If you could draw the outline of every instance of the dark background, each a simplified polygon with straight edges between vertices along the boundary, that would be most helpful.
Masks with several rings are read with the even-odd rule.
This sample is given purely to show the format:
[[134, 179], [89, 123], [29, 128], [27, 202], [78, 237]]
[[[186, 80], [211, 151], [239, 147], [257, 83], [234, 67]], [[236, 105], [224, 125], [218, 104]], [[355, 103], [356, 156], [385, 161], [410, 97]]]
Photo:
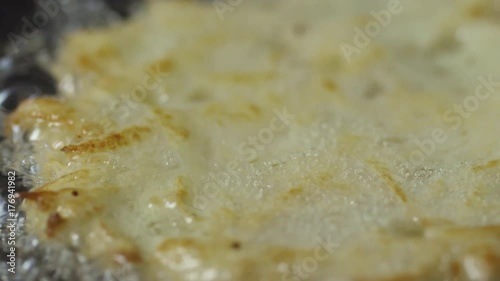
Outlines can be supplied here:
[[[57, 46], [59, 39], [67, 31], [76, 28], [91, 27], [99, 22], [94, 19], [106, 19], [106, 15], [113, 14], [114, 18], [124, 18], [128, 17], [136, 4], [140, 4], [141, 0], [77, 0], [57, 2], [61, 0], [0, 0], [0, 112], [8, 113], [15, 109], [20, 102], [29, 97], [56, 93], [56, 82], [47, 71], [38, 65], [36, 57], [41, 52], [52, 55]], [[59, 5], [60, 11], [55, 15], [49, 18], [47, 24], [36, 27], [39, 32], [36, 38], [28, 38], [23, 36], [23, 28], [26, 32], [27, 23], [34, 24], [34, 13], [39, 10], [43, 10], [38, 3], [45, 3], [45, 7]], [[65, 11], [60, 7], [62, 3], [73, 8]], [[16, 41], [16, 36], [25, 41]], [[12, 49], [13, 45], [17, 48], [14, 53]], [[107, 24], [105, 20], [99, 24]]]
[[19, 26], [21, 18], [26, 15], [31, 15], [34, 9], [34, 5], [33, 0], [1, 0], [0, 13], [0, 45], [3, 46], [7, 40], [7, 34], [16, 30], [16, 27]]
[[[21, 19], [25, 16], [31, 19], [36, 7], [35, 0], [0, 0], [0, 46], [1, 50], [0, 55], [2, 55], [4, 47], [8, 41], [7, 35], [11, 32], [18, 32], [21, 25], [22, 24]], [[109, 7], [122, 17], [127, 17], [130, 13], [130, 8], [133, 4], [137, 4], [141, 0], [101, 0]], [[80, 1], [89, 1], [87, 0], [77, 0]], [[42, 0], [47, 1], [49, 0]]]

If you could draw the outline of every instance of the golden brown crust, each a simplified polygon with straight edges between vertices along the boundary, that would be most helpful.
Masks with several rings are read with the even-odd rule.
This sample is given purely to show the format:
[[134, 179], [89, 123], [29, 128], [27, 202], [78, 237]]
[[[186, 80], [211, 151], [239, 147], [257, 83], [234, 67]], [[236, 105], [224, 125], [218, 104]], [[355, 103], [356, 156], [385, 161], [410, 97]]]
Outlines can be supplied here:
[[394, 192], [396, 195], [401, 201], [401, 202], [405, 203], [408, 201], [406, 195], [400, 185], [395, 181], [391, 175], [391, 174], [388, 169], [375, 161], [371, 162], [371, 163], [383, 179], [386, 180], [389, 186]]
[[146, 135], [151, 132], [151, 129], [146, 127], [139, 127], [135, 126], [126, 129], [120, 132], [111, 134], [101, 139], [96, 139], [90, 140], [80, 144], [74, 145], [69, 145], [62, 148], [61, 151], [68, 154], [74, 153], [76, 154], [85, 153], [106, 152], [110, 151], [126, 146], [131, 145], [132, 143], [141, 141], [144, 137]]
[[48, 219], [47, 221], [46, 230], [45, 234], [46, 232], [47, 237], [51, 238], [54, 237], [54, 236], [58, 230], [65, 222], [65, 220], [61, 217], [59, 213], [55, 212], [56, 213], [51, 214]]
[[36, 204], [41, 211], [46, 211], [54, 209], [55, 202], [55, 198], [58, 196], [58, 192], [48, 191], [31, 191], [33, 192], [21, 193], [20, 192], [20, 197], [26, 200], [31, 201]]
[[179, 126], [175, 124], [174, 119], [172, 115], [159, 108], [154, 108], [153, 111], [157, 117], [158, 121], [162, 124], [161, 125], [170, 130], [183, 140], [189, 138], [190, 134], [190, 133], [186, 128]]

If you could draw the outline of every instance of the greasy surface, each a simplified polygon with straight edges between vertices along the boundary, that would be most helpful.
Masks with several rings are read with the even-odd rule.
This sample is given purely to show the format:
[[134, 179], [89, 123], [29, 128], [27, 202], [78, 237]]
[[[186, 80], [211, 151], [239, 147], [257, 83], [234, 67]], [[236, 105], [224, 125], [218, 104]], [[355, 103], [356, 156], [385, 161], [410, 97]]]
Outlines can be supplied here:
[[483, 79], [499, 81], [500, 20], [493, 1], [402, 1], [403, 10], [348, 62], [341, 51], [342, 42], [354, 45], [355, 27], [364, 28], [373, 18], [369, 11], [388, 8], [385, 1], [276, 1], [246, 1], [219, 17], [215, 7], [189, 2], [154, 3], [133, 21], [106, 29], [76, 33], [68, 37], [53, 68], [60, 75], [63, 97], [58, 100], [45, 98], [25, 102], [9, 120], [12, 135], [27, 131], [39, 164], [35, 188], [24, 196], [30, 230], [44, 237], [80, 246], [83, 252], [108, 266], [127, 261], [136, 265], [146, 280], [249, 280], [498, 280], [500, 273], [500, 144], [498, 140], [500, 99], [498, 85], [482, 86], [483, 97], [473, 109], [455, 113], [455, 106], [471, 99]]

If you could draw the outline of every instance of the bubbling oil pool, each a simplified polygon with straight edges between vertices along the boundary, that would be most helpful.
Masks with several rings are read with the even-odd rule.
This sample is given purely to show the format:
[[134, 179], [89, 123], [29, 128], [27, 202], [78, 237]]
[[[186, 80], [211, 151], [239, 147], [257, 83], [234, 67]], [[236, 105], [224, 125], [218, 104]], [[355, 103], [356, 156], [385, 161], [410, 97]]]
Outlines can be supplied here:
[[[104, 269], [78, 252], [77, 243], [80, 237], [71, 237], [75, 244], [71, 247], [52, 242], [42, 242], [36, 237], [26, 232], [25, 228], [26, 218], [24, 212], [20, 210], [22, 199], [18, 198], [15, 202], [16, 217], [17, 221], [15, 231], [16, 238], [15, 245], [15, 273], [9, 272], [6, 259], [11, 247], [8, 242], [10, 232], [7, 228], [7, 220], [9, 216], [7, 209], [7, 187], [0, 196], [0, 281], [78, 280], [93, 281], [114, 281], [118, 280], [131, 281], [140, 280], [130, 264], [123, 262], [120, 266], [113, 269]], [[26, 49], [34, 48], [37, 55], [36, 61], [46, 61], [46, 54], [52, 52], [51, 47], [56, 46], [61, 34], [82, 27], [106, 25], [116, 21], [118, 17], [116, 12], [108, 8], [102, 0], [93, 0], [89, 1], [67, 1], [59, 7], [61, 12], [54, 16], [47, 25], [38, 27], [46, 37], [46, 46], [39, 46], [37, 40], [33, 40]], [[1, 130], [0, 137], [0, 171], [5, 175], [9, 172], [16, 171], [16, 192], [27, 192], [32, 186], [42, 184], [37, 176], [40, 163], [35, 162], [33, 150], [30, 142], [38, 140], [40, 132], [36, 127], [30, 131], [23, 131], [18, 125], [7, 129], [4, 123], [9, 114], [5, 111], [0, 113]], [[69, 86], [76, 91], [74, 80], [63, 79], [56, 82], [67, 91]], [[15, 57], [23, 57], [25, 50], [20, 50], [22, 55], [18, 55], [13, 51], [8, 51], [9, 55], [5, 57], [5, 61], [15, 61]], [[7, 131], [11, 132], [9, 136], [3, 135]], [[23, 93], [28, 97], [33, 93]], [[133, 4], [132, 0], [125, 4]], [[73, 16], [78, 13], [78, 17]]]
[[[46, 280], [100, 280], [104, 281], [121, 280], [134, 281], [139, 279], [129, 264], [123, 263], [120, 268], [103, 270], [80, 254], [79, 255], [76, 242], [74, 247], [66, 247], [53, 242], [49, 243], [42, 242], [36, 237], [25, 232], [25, 215], [20, 209], [22, 200], [17, 198], [15, 206], [17, 211], [16, 238], [16, 274], [9, 273], [6, 261], [0, 264], [0, 281], [7, 281], [21, 280], [25, 281]], [[37, 177], [39, 163], [35, 162], [33, 151], [30, 142], [35, 141], [39, 135], [39, 129], [36, 128], [28, 132], [22, 131], [19, 126], [10, 127], [11, 135], [0, 143], [0, 170], [4, 175], [11, 171], [15, 171], [20, 181], [17, 185], [17, 192], [26, 191], [35, 184], [42, 184]], [[8, 216], [5, 198], [1, 198], [0, 204], [2, 208], [0, 215], [0, 222], [2, 226], [0, 230], [1, 258], [5, 258], [11, 246], [8, 243], [9, 230], [5, 227]], [[79, 237], [72, 237], [73, 241], [78, 242]]]

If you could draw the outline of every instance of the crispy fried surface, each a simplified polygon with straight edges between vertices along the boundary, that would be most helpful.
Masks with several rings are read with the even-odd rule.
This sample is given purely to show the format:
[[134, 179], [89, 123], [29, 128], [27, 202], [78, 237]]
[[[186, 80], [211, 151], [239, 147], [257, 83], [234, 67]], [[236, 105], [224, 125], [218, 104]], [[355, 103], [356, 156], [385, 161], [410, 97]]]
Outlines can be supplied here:
[[[274, 281], [279, 280], [498, 280], [500, 276], [500, 145], [498, 141], [500, 97], [495, 83], [485, 84], [484, 80], [499, 80], [500, 26], [494, 14], [493, 1], [417, 1], [401, 3], [403, 8], [366, 46], [359, 46], [356, 28], [363, 28], [375, 18], [370, 12], [388, 8], [385, 1], [275, 1], [246, 1], [220, 16], [214, 6], [190, 1], [172, 2], [153, 1], [135, 20], [104, 29], [78, 32], [67, 37], [54, 68], [61, 78], [61, 99], [42, 98], [25, 102], [9, 119], [11, 135], [20, 130], [27, 131], [40, 167], [36, 179], [37, 186], [23, 197], [31, 231], [49, 239], [78, 244], [86, 255], [103, 261], [107, 267], [124, 260], [136, 265], [147, 281], [188, 280]], [[467, 106], [481, 84], [480, 93], [490, 92], [489, 97]], [[347, 60], [341, 47], [348, 42], [358, 50]]]

